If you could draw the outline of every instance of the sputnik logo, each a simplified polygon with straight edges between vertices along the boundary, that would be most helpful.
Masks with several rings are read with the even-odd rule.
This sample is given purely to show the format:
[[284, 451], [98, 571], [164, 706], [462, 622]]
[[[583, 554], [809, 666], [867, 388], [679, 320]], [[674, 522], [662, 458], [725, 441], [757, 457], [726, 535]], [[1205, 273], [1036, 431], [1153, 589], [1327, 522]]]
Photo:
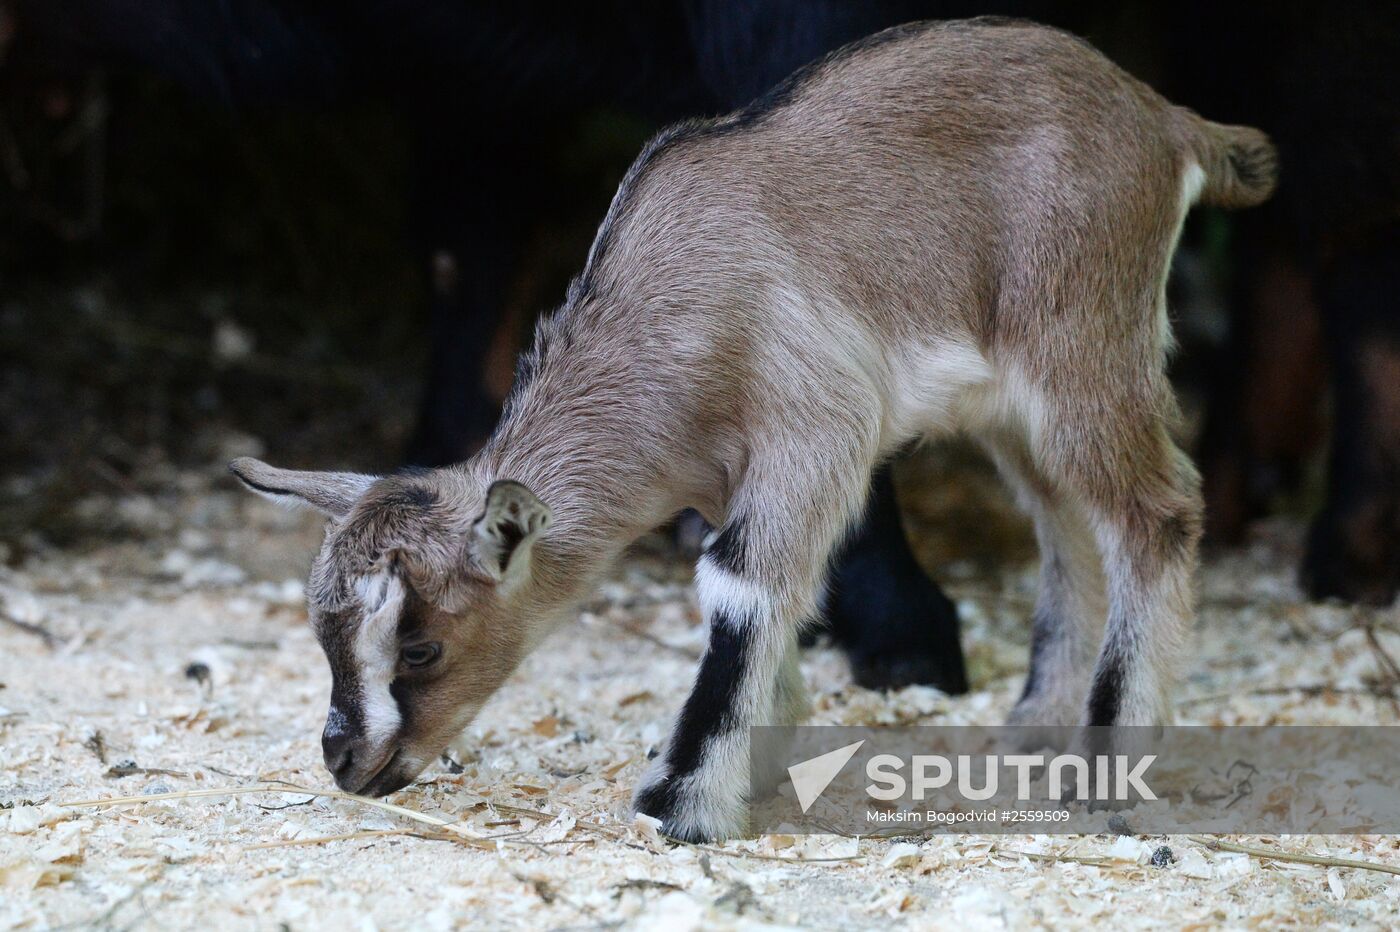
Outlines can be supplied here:
[[788, 767], [788, 773], [802, 811], [805, 814], [865, 742], [865, 739]]

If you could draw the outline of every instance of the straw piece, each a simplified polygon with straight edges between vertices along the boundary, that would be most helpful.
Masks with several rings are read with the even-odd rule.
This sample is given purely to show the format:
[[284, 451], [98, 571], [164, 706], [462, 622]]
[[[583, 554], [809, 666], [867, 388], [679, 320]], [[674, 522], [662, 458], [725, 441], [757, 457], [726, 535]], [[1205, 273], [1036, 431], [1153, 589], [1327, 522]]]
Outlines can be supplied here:
[[1188, 839], [1198, 844], [1213, 850], [1245, 854], [1256, 857], [1281, 861], [1309, 864], [1326, 867], [1344, 867], [1400, 875], [1400, 866], [1374, 862], [1342, 858], [1336, 858], [1273, 850], [1231, 842], [1206, 836], [1190, 835]]
[[209, 788], [143, 795], [60, 802], [59, 806], [70, 808], [106, 808], [119, 805], [138, 804], [176, 799], [229, 797], [240, 795], [266, 793], [285, 793], [305, 794], [315, 797], [340, 799], [388, 812], [416, 821], [461, 832], [455, 823], [401, 806], [336, 790], [320, 790], [280, 783], [238, 787]]
[[445, 833], [426, 833], [403, 829], [382, 829], [380, 830], [366, 830], [309, 838], [283, 840], [246, 845], [242, 849], [246, 851], [286, 847], [309, 846], [341, 841], [394, 836], [451, 842], [494, 851], [496, 844], [494, 840], [480, 839], [465, 835]]
[[1098, 867], [1131, 866], [1131, 865], [1102, 856], [1081, 856], [1077, 855], [1033, 852], [997, 848], [993, 847], [992, 853], [1025, 858], [1035, 861], [1054, 862], [1069, 862]]

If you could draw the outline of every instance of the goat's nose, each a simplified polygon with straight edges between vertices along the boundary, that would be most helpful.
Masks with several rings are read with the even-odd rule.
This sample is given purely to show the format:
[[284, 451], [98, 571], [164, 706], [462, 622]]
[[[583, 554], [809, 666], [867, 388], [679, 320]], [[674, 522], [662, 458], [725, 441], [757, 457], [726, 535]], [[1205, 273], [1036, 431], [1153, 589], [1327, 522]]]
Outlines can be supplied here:
[[323, 753], [326, 766], [338, 784], [347, 776], [353, 765], [353, 738], [351, 734], [327, 729], [322, 736]]

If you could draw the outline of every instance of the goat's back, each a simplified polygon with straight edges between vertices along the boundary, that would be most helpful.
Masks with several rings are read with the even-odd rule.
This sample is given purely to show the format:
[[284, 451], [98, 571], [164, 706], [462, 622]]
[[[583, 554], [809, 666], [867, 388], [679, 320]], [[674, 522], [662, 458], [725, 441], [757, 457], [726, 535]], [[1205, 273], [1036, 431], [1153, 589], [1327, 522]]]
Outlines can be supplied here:
[[1183, 184], [1196, 157], [1191, 147], [1201, 119], [1170, 104], [1079, 39], [1057, 30], [1022, 22], [974, 21], [912, 24], [881, 32], [804, 69], [754, 105], [719, 120], [684, 124], [660, 135], [634, 166], [618, 195], [584, 278], [664, 299], [709, 289], [694, 280], [708, 268], [721, 278], [713, 286], [747, 293], [781, 267], [803, 287], [815, 282], [883, 328], [922, 327], [926, 313], [953, 319], [991, 339], [999, 312], [1026, 314], [1023, 298], [1057, 306], [1104, 279], [1140, 282], [1144, 267], [1160, 268], [1183, 209]]

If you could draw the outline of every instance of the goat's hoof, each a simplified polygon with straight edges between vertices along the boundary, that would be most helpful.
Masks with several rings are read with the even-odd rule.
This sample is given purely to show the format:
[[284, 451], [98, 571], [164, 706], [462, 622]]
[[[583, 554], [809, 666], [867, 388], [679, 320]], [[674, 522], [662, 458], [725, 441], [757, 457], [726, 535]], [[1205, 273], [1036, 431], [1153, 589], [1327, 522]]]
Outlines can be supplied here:
[[686, 843], [703, 843], [737, 837], [742, 834], [742, 818], [734, 818], [727, 807], [717, 805], [717, 801], [691, 789], [689, 781], [656, 780], [644, 783], [637, 791], [632, 802], [632, 812], [658, 819], [661, 823], [660, 833], [669, 838]]

